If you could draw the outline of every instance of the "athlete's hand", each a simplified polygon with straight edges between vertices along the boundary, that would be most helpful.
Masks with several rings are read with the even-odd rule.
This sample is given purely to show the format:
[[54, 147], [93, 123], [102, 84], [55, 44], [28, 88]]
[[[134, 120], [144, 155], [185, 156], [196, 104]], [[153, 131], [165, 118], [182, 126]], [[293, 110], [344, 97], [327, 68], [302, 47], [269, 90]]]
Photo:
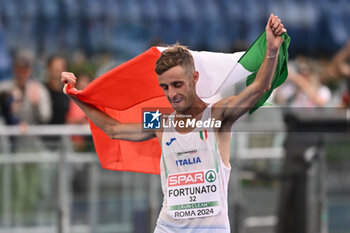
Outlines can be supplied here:
[[66, 89], [67, 85], [69, 84], [74, 88], [75, 88], [76, 80], [76, 78], [74, 74], [70, 72], [62, 72], [61, 77], [61, 82], [64, 84], [63, 91], [66, 95], [67, 94]]
[[282, 33], [286, 32], [286, 30], [278, 17], [273, 14], [271, 14], [266, 26], [265, 30], [266, 30], [267, 50], [267, 56], [273, 56], [277, 55], [278, 52], [281, 45], [283, 41], [283, 38], [281, 37]]

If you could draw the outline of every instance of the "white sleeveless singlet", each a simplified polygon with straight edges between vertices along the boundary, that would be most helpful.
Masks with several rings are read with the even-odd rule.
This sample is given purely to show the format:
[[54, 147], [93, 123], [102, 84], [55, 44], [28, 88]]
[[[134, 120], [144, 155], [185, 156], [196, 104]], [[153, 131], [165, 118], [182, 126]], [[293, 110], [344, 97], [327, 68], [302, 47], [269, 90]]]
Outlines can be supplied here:
[[[225, 166], [222, 161], [219, 153], [213, 128], [207, 130], [196, 128], [190, 133], [182, 134], [178, 133], [175, 128], [171, 128], [167, 132], [163, 132], [162, 141], [161, 174], [161, 182], [164, 198], [162, 207], [154, 233], [198, 233], [230, 233], [227, 198], [229, 177], [231, 168]], [[211, 117], [211, 104], [204, 111], [201, 120], [204, 121]], [[174, 113], [170, 116], [174, 117]]]

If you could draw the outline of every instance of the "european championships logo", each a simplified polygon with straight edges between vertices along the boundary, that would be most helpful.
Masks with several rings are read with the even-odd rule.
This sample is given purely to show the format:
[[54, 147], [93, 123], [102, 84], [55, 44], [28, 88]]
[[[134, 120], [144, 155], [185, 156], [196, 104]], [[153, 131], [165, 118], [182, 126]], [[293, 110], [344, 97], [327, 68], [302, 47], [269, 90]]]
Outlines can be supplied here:
[[161, 127], [166, 128], [177, 128], [175, 127], [184, 128], [220, 128], [221, 126], [221, 121], [214, 118], [209, 118], [205, 120], [197, 120], [193, 118], [189, 117], [184, 119], [176, 120], [175, 121], [174, 116], [170, 115], [167, 115], [163, 114], [164, 116], [165, 117], [161, 118], [162, 113], [161, 113], [158, 108], [156, 111], [144, 111], [143, 114], [143, 128], [146, 129], [161, 129]]

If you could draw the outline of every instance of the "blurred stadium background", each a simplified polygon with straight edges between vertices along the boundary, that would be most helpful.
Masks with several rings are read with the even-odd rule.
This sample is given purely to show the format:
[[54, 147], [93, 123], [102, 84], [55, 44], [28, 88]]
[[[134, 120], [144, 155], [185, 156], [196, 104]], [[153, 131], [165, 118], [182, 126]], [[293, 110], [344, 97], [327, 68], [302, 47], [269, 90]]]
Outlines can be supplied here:
[[[350, 4], [347, 0], [126, 0], [0, 0], [0, 117], [0, 233], [24, 232], [95, 233], [140, 233], [153, 231], [162, 201], [159, 177], [151, 175], [103, 170], [98, 163], [87, 124], [87, 119], [73, 107], [59, 94], [61, 87], [56, 81], [62, 69], [72, 71], [89, 81], [117, 65], [141, 53], [153, 45], [169, 44], [179, 41], [194, 50], [229, 52], [247, 49], [264, 29], [269, 13], [273, 12], [281, 18], [291, 38], [290, 51], [290, 81], [286, 88], [275, 94], [274, 105], [284, 107], [314, 108], [319, 107], [336, 112], [338, 107], [349, 107], [350, 54]], [[232, 171], [230, 183], [230, 217], [232, 232], [243, 233], [254, 232], [265, 233], [280, 232], [281, 219], [293, 218], [297, 226], [288, 231], [300, 233], [350, 233], [350, 138], [347, 130], [328, 133], [311, 129], [308, 133], [288, 134], [286, 129], [290, 128], [283, 114], [284, 110], [280, 108], [273, 112], [258, 111], [254, 116], [243, 119], [232, 139]], [[291, 172], [297, 182], [292, 181], [288, 168], [289, 143], [295, 148], [302, 148], [297, 157], [302, 165]], [[10, 82], [21, 77], [35, 80], [34, 84], [23, 83], [30, 94]], [[45, 108], [39, 110], [35, 107], [38, 103]], [[234, 93], [238, 93], [241, 87], [235, 86]], [[300, 146], [300, 141], [308, 141], [306, 145]], [[324, 122], [332, 122], [332, 118], [326, 118]], [[289, 139], [291, 135], [301, 140]], [[290, 212], [296, 215], [283, 216]], [[306, 80], [300, 81], [301, 75]]]

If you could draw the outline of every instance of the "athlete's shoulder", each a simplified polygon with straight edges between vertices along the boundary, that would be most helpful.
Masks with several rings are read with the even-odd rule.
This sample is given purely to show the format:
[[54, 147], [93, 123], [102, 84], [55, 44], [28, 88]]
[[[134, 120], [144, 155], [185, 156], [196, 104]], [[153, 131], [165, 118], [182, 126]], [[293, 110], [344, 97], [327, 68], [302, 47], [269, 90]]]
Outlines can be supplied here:
[[212, 105], [212, 115], [215, 119], [219, 119], [222, 120], [224, 111], [228, 108], [230, 107], [230, 103], [236, 99], [238, 97], [236, 96], [230, 96], [225, 98], [224, 98], [218, 101]]
[[163, 131], [155, 131], [155, 134], [158, 140], [160, 145], [162, 145], [162, 143]]

